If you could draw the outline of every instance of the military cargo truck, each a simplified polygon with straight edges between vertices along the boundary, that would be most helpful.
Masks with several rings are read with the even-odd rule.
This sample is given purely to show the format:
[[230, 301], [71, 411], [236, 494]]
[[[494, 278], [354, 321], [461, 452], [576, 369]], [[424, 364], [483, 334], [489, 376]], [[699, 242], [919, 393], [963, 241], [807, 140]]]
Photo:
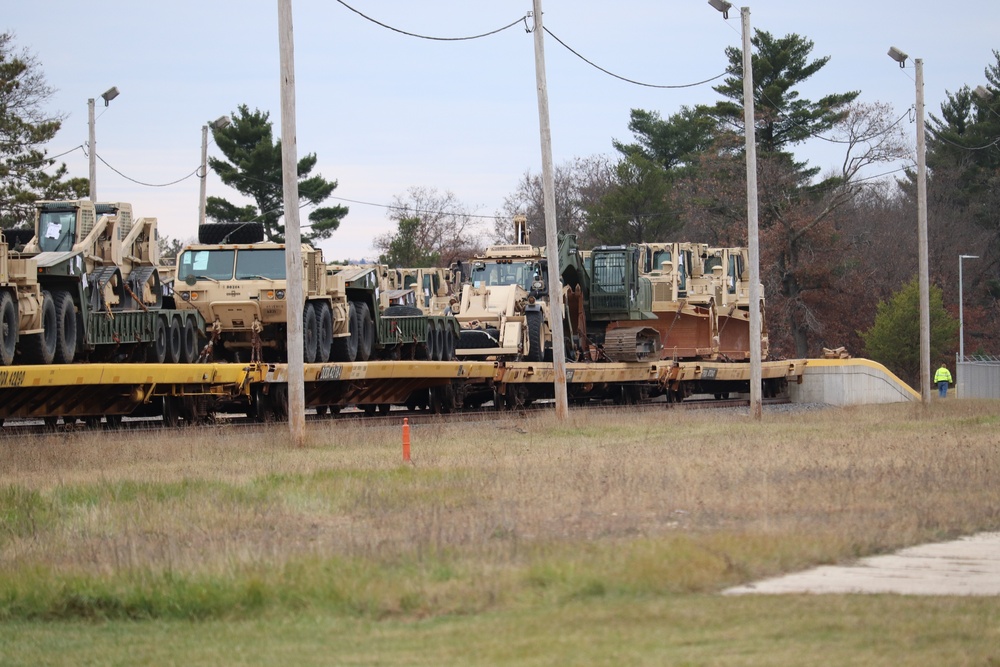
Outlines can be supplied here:
[[[3, 274], [0, 278], [0, 313], [5, 313], [1, 363], [47, 364], [80, 361], [105, 361], [192, 362], [197, 356], [202, 319], [197, 315], [175, 311], [164, 297], [160, 280], [156, 218], [133, 219], [131, 206], [126, 203], [95, 203], [85, 200], [37, 201], [32, 238], [22, 244], [24, 233], [16, 229], [11, 235], [12, 244], [3, 243]], [[16, 332], [12, 326], [12, 312], [18, 313]]]

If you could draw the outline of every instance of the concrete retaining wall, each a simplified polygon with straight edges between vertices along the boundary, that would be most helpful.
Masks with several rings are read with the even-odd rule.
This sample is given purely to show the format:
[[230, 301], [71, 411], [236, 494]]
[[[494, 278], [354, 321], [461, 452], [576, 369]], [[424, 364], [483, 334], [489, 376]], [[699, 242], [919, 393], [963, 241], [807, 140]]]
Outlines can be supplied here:
[[801, 384], [789, 384], [790, 399], [797, 403], [824, 403], [841, 406], [850, 405], [919, 401], [921, 396], [881, 364], [866, 359], [809, 359], [805, 367]]

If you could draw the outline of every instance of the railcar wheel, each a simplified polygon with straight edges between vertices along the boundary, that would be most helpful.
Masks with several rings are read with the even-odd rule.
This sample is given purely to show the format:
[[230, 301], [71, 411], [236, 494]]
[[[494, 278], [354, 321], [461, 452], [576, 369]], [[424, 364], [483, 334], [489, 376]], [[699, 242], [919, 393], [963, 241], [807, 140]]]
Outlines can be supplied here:
[[0, 294], [0, 365], [7, 366], [11, 365], [14, 359], [19, 325], [19, 318], [16, 305], [10, 293], [5, 291]]

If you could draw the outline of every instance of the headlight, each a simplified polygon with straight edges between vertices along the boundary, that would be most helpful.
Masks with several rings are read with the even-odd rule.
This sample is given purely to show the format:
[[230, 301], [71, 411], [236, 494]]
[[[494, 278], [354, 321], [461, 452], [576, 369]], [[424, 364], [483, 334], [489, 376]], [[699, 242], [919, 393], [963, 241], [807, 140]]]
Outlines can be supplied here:
[[276, 298], [280, 300], [285, 298], [285, 290], [280, 290], [280, 289], [275, 291], [275, 294]]
[[184, 291], [180, 293], [181, 299], [184, 301], [189, 301], [190, 299], [190, 292], [189, 292]]

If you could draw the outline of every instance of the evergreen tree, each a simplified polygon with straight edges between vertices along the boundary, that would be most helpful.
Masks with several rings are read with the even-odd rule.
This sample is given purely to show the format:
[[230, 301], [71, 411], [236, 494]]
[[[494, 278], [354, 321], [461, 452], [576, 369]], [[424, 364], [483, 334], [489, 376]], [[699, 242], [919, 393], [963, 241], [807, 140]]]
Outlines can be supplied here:
[[42, 107], [55, 91], [47, 85], [39, 62], [25, 50], [17, 51], [13, 43], [13, 34], [0, 32], [0, 227], [6, 228], [33, 224], [34, 202], [40, 199], [72, 199], [86, 196], [89, 189], [89, 180], [82, 178], [67, 178], [67, 166], [61, 163], [51, 174], [44, 170], [54, 165], [54, 160], [47, 158], [43, 145], [53, 139], [61, 127], [62, 117], [46, 115]]
[[[226, 159], [209, 158], [209, 164], [223, 182], [255, 201], [255, 205], [238, 206], [220, 197], [208, 197], [206, 209], [207, 216], [216, 221], [259, 221], [263, 223], [265, 238], [277, 242], [284, 241], [284, 226], [280, 221], [284, 214], [281, 148], [281, 140], [274, 141], [269, 113], [255, 110], [251, 113], [246, 105], [240, 105], [232, 117], [232, 124], [222, 129], [213, 129], [213, 138]], [[309, 176], [317, 162], [317, 154], [311, 153], [299, 159], [297, 167], [299, 198], [303, 205], [317, 206], [328, 198], [337, 186], [337, 181], [328, 181], [320, 175]], [[314, 208], [308, 215], [309, 229], [302, 234], [303, 241], [312, 242], [329, 237], [339, 226], [341, 220], [348, 212], [348, 207], [338, 206]]]
[[[920, 367], [919, 346], [919, 281], [914, 277], [910, 282], [892, 296], [891, 300], [879, 303], [874, 324], [867, 331], [859, 332], [865, 344], [866, 356], [881, 363], [917, 389]], [[944, 308], [941, 288], [931, 285], [929, 290], [930, 318], [930, 355], [932, 363], [946, 359], [955, 348], [959, 324]]]

